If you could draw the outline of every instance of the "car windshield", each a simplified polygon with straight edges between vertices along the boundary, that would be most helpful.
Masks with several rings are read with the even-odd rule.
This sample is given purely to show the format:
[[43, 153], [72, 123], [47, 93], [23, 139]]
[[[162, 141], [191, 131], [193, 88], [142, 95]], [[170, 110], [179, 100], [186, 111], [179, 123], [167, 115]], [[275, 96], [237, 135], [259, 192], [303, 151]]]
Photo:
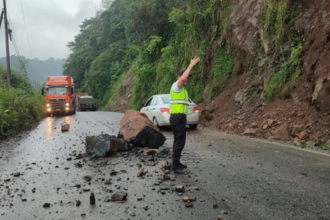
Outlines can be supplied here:
[[[169, 95], [165, 95], [161, 97], [163, 101], [164, 104], [169, 104], [170, 102], [170, 95], [168, 94]], [[192, 103], [194, 102], [189, 98], [189, 102]]]
[[46, 90], [48, 90], [48, 94], [51, 95], [62, 95], [66, 94], [67, 88], [65, 87], [50, 87]]

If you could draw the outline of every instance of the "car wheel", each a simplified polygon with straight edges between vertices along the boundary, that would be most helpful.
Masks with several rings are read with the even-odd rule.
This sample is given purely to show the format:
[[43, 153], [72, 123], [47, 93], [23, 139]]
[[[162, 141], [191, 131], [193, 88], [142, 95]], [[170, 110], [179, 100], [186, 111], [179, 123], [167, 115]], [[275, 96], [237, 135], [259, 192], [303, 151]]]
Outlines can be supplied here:
[[153, 119], [153, 124], [157, 127], [159, 128], [160, 127], [156, 118], [155, 116]]
[[192, 129], [196, 129], [198, 125], [199, 124], [193, 124], [188, 126], [190, 127], [188, 128]]

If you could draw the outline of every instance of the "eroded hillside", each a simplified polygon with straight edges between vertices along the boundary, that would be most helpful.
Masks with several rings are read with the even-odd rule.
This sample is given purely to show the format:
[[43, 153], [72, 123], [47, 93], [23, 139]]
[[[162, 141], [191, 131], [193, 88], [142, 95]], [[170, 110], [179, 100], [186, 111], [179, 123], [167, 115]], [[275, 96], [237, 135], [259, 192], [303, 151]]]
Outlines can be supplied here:
[[[330, 136], [329, 132], [330, 124], [330, 104], [329, 100], [330, 90], [329, 78], [330, 68], [329, 58], [330, 24], [330, 2], [325, 0], [317, 1], [302, 1], [289, 6], [298, 12], [293, 28], [287, 27], [283, 34], [288, 34], [294, 30], [301, 39], [301, 71], [296, 79], [286, 83], [279, 92], [277, 98], [270, 102], [265, 97], [267, 83], [271, 74], [282, 74], [276, 70], [284, 57], [277, 51], [270, 49], [273, 45], [262, 35], [260, 10], [262, 1], [257, 0], [247, 3], [239, 0], [239, 8], [236, 14], [231, 20], [229, 34], [230, 46], [243, 52], [248, 57], [258, 58], [257, 67], [262, 71], [260, 75], [251, 74], [251, 69], [238, 70], [244, 73], [226, 88], [222, 93], [209, 103], [201, 104], [203, 111], [203, 124], [220, 130], [233, 133], [286, 141], [294, 141], [304, 146], [308, 145], [325, 147], [329, 144]], [[260, 38], [263, 44], [264, 53], [257, 52], [255, 46]], [[279, 52], [285, 51], [290, 42], [282, 41]], [[241, 68], [241, 61], [238, 61], [235, 66]]]

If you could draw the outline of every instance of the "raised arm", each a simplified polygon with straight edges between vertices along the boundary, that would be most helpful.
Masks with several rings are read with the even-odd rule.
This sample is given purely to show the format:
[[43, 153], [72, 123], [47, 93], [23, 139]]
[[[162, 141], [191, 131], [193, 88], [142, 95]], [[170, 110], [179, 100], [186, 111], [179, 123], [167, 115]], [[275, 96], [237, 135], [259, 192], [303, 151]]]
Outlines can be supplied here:
[[191, 61], [189, 65], [185, 71], [182, 75], [182, 76], [179, 77], [177, 85], [180, 90], [183, 86], [184, 86], [187, 81], [189, 76], [192, 69], [200, 60], [201, 59], [197, 56], [195, 56]]

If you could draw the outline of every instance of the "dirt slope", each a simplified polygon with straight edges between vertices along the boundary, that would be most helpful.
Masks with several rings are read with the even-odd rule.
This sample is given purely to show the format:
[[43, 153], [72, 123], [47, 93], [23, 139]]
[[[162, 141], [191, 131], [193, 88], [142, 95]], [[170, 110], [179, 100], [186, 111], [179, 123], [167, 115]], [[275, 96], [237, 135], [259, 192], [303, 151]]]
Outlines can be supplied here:
[[[330, 64], [329, 60], [330, 22], [330, 1], [322, 0], [318, 1], [300, 1], [298, 8], [300, 12], [296, 22], [296, 27], [303, 39], [303, 64], [302, 77], [296, 82], [288, 86], [283, 96], [271, 103], [267, 103], [263, 97], [264, 85], [267, 73], [258, 79], [252, 77], [248, 70], [227, 88], [214, 100], [210, 103], [200, 104], [203, 110], [202, 123], [220, 130], [239, 134], [256, 136], [261, 138], [274, 139], [286, 141], [295, 141], [303, 144], [307, 142], [311, 145], [322, 146], [330, 142], [329, 128], [330, 124]], [[232, 47], [243, 51], [248, 55], [253, 56], [253, 49], [260, 32], [258, 26], [261, 0], [252, 0], [247, 4], [243, 1], [238, 1], [239, 7], [237, 14], [233, 17], [229, 34]]]

